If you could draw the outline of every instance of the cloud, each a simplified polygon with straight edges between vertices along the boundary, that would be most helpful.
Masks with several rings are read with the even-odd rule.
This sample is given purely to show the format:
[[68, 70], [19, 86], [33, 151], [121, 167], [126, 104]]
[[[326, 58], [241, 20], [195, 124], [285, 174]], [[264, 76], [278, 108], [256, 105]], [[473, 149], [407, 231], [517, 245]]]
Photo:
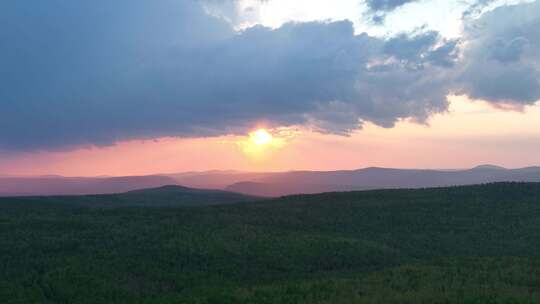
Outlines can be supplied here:
[[366, 3], [369, 9], [373, 11], [380, 12], [387, 12], [395, 10], [397, 8], [409, 3], [416, 2], [420, 0], [367, 0]]
[[496, 104], [530, 105], [540, 100], [540, 1], [510, 6], [502, 6], [484, 14], [477, 19], [467, 20], [465, 24], [465, 35], [463, 39], [467, 42], [457, 79], [458, 91], [468, 95], [473, 98], [486, 100]]
[[538, 84], [539, 59], [538, 2], [529, 6], [502, 7], [466, 25], [466, 35], [460, 40], [448, 40], [431, 31], [420, 31], [388, 38], [355, 33], [350, 21], [287, 23], [276, 29], [256, 25], [238, 33], [225, 18], [211, 14], [203, 2], [167, 0], [157, 1], [135, 0], [99, 1], [90, 3], [57, 0], [44, 2], [6, 1], [0, 3], [0, 18], [5, 24], [0, 29], [0, 48], [0, 150], [54, 150], [90, 145], [105, 146], [123, 140], [165, 137], [198, 137], [247, 133], [263, 121], [270, 127], [304, 126], [320, 132], [347, 135], [367, 121], [389, 128], [403, 118], [424, 123], [432, 114], [447, 111], [447, 95], [456, 92], [497, 103], [506, 102], [532, 105], [540, 95]]
[[366, 0], [365, 2], [367, 6], [368, 10], [368, 14], [373, 22], [377, 24], [381, 24], [384, 23], [385, 18], [388, 13], [393, 11], [400, 7], [413, 2], [417, 2], [420, 0]]
[[416, 35], [406, 34], [402, 33], [386, 41], [384, 49], [384, 53], [391, 55], [400, 60], [423, 65], [428, 62], [434, 65], [444, 67], [451, 67], [457, 59], [458, 51], [457, 45], [459, 40], [453, 39], [442, 39], [438, 33], [434, 31], [429, 31]]
[[[0, 31], [4, 43], [0, 47], [0, 62], [3, 69], [0, 79], [4, 90], [0, 91], [0, 148], [24, 150], [68, 148], [83, 145], [109, 145], [121, 140], [167, 136], [194, 137], [244, 133], [263, 120], [275, 126], [306, 125], [322, 132], [345, 134], [357, 128], [366, 120], [389, 128], [399, 119], [411, 118], [421, 122], [432, 113], [446, 110], [446, 91], [441, 79], [431, 76], [439, 67], [421, 56], [431, 51], [440, 40], [432, 32], [413, 38], [424, 41], [417, 45], [404, 38], [389, 41], [364, 34], [356, 35], [350, 21], [289, 23], [277, 29], [258, 26], [236, 33], [225, 20], [208, 15], [199, 2], [177, 1], [102, 1], [90, 4], [57, 0], [38, 3], [19, 1], [2, 3], [0, 17], [8, 23]], [[407, 45], [407, 54], [400, 54], [399, 44]]]
[[496, 1], [497, 0], [476, 0], [469, 4], [469, 5], [466, 10], [462, 13], [462, 18], [465, 19], [473, 17], [480, 14], [484, 9]]

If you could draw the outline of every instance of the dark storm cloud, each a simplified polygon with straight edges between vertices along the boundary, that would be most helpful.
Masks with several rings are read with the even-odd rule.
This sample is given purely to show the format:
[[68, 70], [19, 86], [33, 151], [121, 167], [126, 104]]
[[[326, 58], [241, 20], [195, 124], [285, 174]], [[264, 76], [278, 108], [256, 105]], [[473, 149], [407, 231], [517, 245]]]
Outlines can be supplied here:
[[453, 90], [488, 100], [532, 103], [538, 96], [538, 30], [530, 27], [538, 23], [538, 13], [511, 23], [512, 17], [499, 27], [487, 17], [468, 27], [466, 57], [459, 59], [458, 41], [442, 39], [436, 32], [419, 32], [384, 38], [355, 33], [351, 21], [288, 23], [276, 29], [258, 26], [239, 32], [234, 31], [228, 21], [211, 15], [201, 2], [168, 0], [156, 1], [130, 0], [82, 2], [50, 0], [44, 1], [5, 1], [0, 3], [0, 40], [0, 84], [0, 149], [20, 150], [61, 149], [84, 145], [108, 145], [120, 140], [151, 138], [166, 136], [195, 137], [245, 133], [262, 120], [273, 126], [305, 125], [320, 132], [346, 135], [366, 121], [391, 128], [398, 119], [426, 120], [430, 115], [447, 109], [446, 96]]

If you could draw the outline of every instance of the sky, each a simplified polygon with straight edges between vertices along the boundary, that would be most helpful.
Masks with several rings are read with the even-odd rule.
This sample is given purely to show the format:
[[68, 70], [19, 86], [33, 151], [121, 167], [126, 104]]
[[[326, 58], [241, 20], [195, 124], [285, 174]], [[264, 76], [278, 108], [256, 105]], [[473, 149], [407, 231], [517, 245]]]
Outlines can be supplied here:
[[487, 163], [513, 167], [540, 165], [540, 17], [540, 1], [456, 0], [343, 0], [339, 1], [233, 0], [135, 0], [97, 1], [90, 3], [52, 0], [44, 2], [4, 1], [0, 4], [1, 36], [0, 59], [0, 175], [34, 175], [55, 174], [73, 176], [132, 175], [189, 171], [224, 170], [268, 171], [353, 169], [372, 166], [404, 168], [465, 168]]

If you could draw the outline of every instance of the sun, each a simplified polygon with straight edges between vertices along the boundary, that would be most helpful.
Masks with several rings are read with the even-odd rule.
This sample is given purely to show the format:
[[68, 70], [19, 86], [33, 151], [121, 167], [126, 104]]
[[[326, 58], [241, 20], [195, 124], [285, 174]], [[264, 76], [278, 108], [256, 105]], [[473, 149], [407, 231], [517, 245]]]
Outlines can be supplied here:
[[260, 127], [248, 133], [247, 136], [240, 136], [235, 138], [234, 143], [237, 147], [239, 147], [244, 154], [248, 156], [250, 160], [263, 161], [267, 160], [278, 154], [280, 150], [286, 146], [291, 140], [301, 133], [291, 128], [283, 128], [285, 127], [271, 129], [261, 128]]
[[249, 134], [250, 140], [252, 143], [258, 146], [268, 145], [269, 144], [273, 141], [273, 137], [267, 130], [263, 129], [259, 129]]

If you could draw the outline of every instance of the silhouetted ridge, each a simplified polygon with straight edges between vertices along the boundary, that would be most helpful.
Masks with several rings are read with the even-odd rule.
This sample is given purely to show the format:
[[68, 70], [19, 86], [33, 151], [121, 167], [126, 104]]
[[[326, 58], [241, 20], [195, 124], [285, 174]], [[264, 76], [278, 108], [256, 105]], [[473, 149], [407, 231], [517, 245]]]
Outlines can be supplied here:
[[197, 190], [201, 191], [203, 190], [191, 188], [179, 185], [167, 185], [163, 186], [154, 188], [140, 189], [130, 191], [127, 193], [137, 193], [144, 192], [148, 193], [153, 192], [182, 192], [197, 191]]
[[481, 170], [508, 170], [505, 168], [500, 166], [489, 164], [483, 164], [485, 165], [480, 165], [473, 168], [474, 171], [474, 169]]

